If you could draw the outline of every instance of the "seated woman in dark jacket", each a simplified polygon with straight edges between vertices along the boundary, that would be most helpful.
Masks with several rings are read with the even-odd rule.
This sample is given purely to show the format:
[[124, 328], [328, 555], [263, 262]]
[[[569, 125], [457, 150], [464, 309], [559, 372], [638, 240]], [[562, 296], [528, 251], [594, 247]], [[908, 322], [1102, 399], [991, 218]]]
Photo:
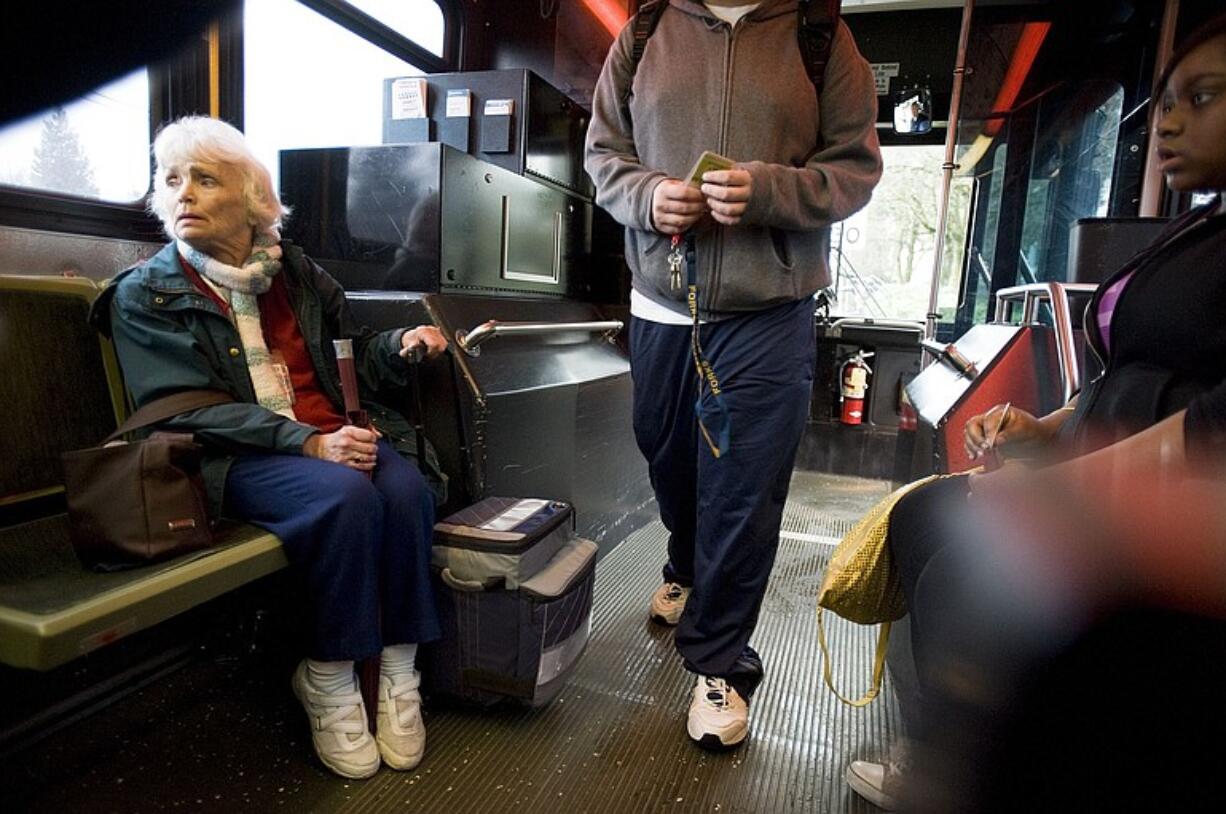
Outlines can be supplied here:
[[[293, 688], [308, 713], [316, 754], [335, 773], [356, 779], [374, 775], [382, 761], [397, 769], [413, 769], [423, 756], [425, 740], [414, 660], [417, 645], [440, 635], [428, 574], [435, 497], [418, 467], [404, 457], [413, 449], [412, 432], [403, 418], [369, 401], [383, 383], [404, 384], [409, 370], [404, 355], [419, 348], [433, 357], [447, 348], [442, 333], [430, 326], [376, 333], [353, 322], [341, 287], [298, 248], [280, 240], [278, 226], [285, 214], [266, 169], [253, 155], [239, 130], [214, 119], [189, 117], [165, 126], [155, 141], [156, 168], [151, 206], [173, 241], [150, 260], [118, 275], [95, 309], [108, 323], [128, 386], [138, 406], [181, 390], [208, 389], [229, 392], [235, 402], [194, 410], [166, 422], [166, 428], [192, 433], [207, 449], [204, 477], [213, 511], [263, 527], [281, 538], [292, 566], [304, 580], [311, 607], [312, 648], [293, 676]], [[346, 425], [332, 340], [351, 339], [364, 404], [373, 416], [376, 430]], [[381, 655], [376, 737], [371, 735], [354, 671], [354, 661]]]
[[[1226, 209], [1221, 192], [1226, 189], [1226, 17], [1220, 17], [1188, 38], [1164, 71], [1154, 131], [1158, 163], [1171, 190], [1214, 192], [1217, 198], [1175, 220], [1155, 242], [1099, 287], [1087, 312], [1086, 331], [1092, 359], [1083, 391], [1068, 405], [1042, 418], [999, 406], [969, 421], [964, 440], [973, 459], [993, 451], [1051, 456], [1040, 472], [1013, 469], [938, 480], [909, 493], [891, 514], [889, 542], [909, 608], [912, 646], [926, 708], [931, 697], [970, 692], [976, 681], [957, 657], [970, 653], [964, 643], [974, 640], [985, 648], [974, 656], [1023, 665], [1036, 646], [1011, 637], [1005, 627], [981, 639], [987, 622], [972, 618], [977, 610], [1005, 600], [988, 596], [1007, 580], [984, 537], [1009, 537], [1016, 523], [999, 525], [988, 535], [967, 530], [967, 509], [999, 493], [1016, 501], [1037, 490], [1081, 515], [1085, 528], [1091, 511], [1121, 514], [1119, 495], [1161, 472], [1217, 471], [1226, 460]], [[853, 761], [845, 776], [854, 789], [883, 808], [897, 805], [898, 766]], [[1090, 494], [1092, 501], [1070, 506], [1059, 490]], [[951, 630], [963, 634], [974, 624], [979, 628], [960, 642], [951, 642]], [[930, 712], [923, 718], [936, 727], [952, 725]], [[1012, 518], [1033, 530], [1032, 516]], [[962, 770], [973, 775], [977, 767], [969, 760]], [[1131, 575], [1142, 582], [1154, 575]]]

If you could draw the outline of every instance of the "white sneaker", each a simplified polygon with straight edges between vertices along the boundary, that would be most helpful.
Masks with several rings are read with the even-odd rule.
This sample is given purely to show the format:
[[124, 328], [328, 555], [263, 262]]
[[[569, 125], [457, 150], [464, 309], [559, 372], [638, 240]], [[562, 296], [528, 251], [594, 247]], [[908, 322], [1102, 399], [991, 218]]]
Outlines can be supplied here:
[[305, 660], [298, 665], [292, 680], [293, 691], [305, 708], [312, 731], [312, 741], [316, 754], [327, 767], [341, 776], [353, 779], [364, 779], [372, 776], [378, 771], [380, 764], [379, 750], [367, 727], [366, 711], [355, 677], [352, 692], [333, 694], [322, 693], [310, 684], [307, 665]]
[[666, 582], [654, 592], [650, 604], [650, 618], [659, 623], [671, 626], [677, 625], [692, 589], [676, 583]]
[[394, 684], [390, 678], [380, 675], [379, 686], [376, 739], [379, 751], [385, 763], [393, 769], [408, 770], [415, 768], [420, 762], [424, 754], [426, 734], [421, 714], [420, 673], [414, 670], [411, 678]]
[[734, 748], [744, 741], [748, 735], [748, 704], [731, 685], [721, 678], [699, 676], [695, 685], [687, 720], [687, 732], [690, 738], [703, 748], [720, 751]]
[[908, 742], [903, 739], [892, 745], [890, 759], [887, 763], [877, 763], [865, 761], [852, 761], [845, 772], [845, 780], [854, 791], [874, 805], [886, 811], [895, 811], [898, 807], [898, 791], [910, 763], [910, 751]]

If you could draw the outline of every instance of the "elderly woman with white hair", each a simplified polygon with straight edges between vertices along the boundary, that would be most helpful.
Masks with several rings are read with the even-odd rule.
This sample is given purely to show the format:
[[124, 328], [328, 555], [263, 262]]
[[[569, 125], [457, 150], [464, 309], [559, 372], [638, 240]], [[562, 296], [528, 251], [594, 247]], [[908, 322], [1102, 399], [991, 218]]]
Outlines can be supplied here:
[[[165, 429], [193, 433], [207, 451], [203, 475], [214, 514], [247, 521], [278, 535], [309, 599], [312, 645], [293, 675], [293, 689], [308, 713], [316, 754], [335, 773], [354, 779], [372, 776], [383, 762], [396, 769], [411, 769], [421, 761], [425, 743], [415, 658], [416, 646], [440, 635], [428, 572], [435, 499], [423, 471], [441, 494], [441, 477], [429, 462], [411, 463], [416, 447], [410, 427], [399, 414], [375, 404], [381, 386], [406, 384], [408, 353], [419, 348], [432, 357], [446, 349], [446, 338], [433, 326], [375, 332], [354, 322], [341, 287], [300, 249], [280, 239], [278, 227], [286, 212], [272, 187], [270, 174], [251, 152], [242, 134], [226, 123], [203, 117], [187, 117], [164, 127], [154, 143], [156, 170], [151, 205], [172, 241], [151, 259], [120, 274], [95, 305], [97, 324], [112, 335], [129, 390], [138, 406], [177, 392], [201, 389], [225, 391], [234, 401], [193, 410], [164, 422]], [[346, 424], [332, 339], [352, 339], [363, 404], [374, 418], [376, 430]], [[370, 734], [353, 662], [381, 655], [376, 734]]]

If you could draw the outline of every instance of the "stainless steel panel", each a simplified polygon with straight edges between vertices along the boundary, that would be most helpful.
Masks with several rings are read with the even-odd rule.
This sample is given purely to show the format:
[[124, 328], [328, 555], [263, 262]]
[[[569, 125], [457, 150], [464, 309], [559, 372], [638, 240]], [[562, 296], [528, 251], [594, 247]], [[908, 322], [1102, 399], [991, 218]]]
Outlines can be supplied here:
[[590, 255], [591, 203], [439, 144], [407, 144], [376, 147], [288, 150], [281, 153], [282, 196], [295, 210], [284, 232], [350, 290], [469, 291], [561, 296], [573, 295], [572, 269], [587, 269]]
[[[654, 518], [654, 504], [645, 464], [634, 441], [631, 417], [632, 386], [626, 352], [600, 334], [577, 330], [558, 333], [504, 336], [482, 346], [480, 355], [473, 358], [456, 349], [423, 365], [421, 372], [426, 431], [451, 482], [448, 510], [490, 495], [558, 498], [575, 503], [580, 531], [606, 548], [631, 530]], [[588, 323], [605, 318], [594, 306], [577, 302], [434, 294], [422, 298], [389, 292], [350, 293], [356, 316], [377, 328], [420, 323], [425, 315], [451, 338], [460, 329], [468, 330], [489, 320], [543, 323]], [[393, 405], [411, 411], [406, 394], [398, 394]]]
[[100, 280], [112, 277], [119, 272], [150, 257], [160, 249], [162, 244], [66, 234], [0, 226], [0, 273], [61, 276], [66, 274]]

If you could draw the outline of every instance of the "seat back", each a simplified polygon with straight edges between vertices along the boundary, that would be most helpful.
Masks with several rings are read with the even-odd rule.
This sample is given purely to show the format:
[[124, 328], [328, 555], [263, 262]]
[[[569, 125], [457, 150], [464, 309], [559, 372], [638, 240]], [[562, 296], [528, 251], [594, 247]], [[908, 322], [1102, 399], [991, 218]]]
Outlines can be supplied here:
[[91, 279], [0, 275], [0, 422], [5, 430], [0, 435], [0, 507], [63, 491], [60, 453], [96, 444], [113, 431], [126, 413], [118, 366], [110, 342], [97, 334], [86, 321], [89, 308], [100, 290]]

